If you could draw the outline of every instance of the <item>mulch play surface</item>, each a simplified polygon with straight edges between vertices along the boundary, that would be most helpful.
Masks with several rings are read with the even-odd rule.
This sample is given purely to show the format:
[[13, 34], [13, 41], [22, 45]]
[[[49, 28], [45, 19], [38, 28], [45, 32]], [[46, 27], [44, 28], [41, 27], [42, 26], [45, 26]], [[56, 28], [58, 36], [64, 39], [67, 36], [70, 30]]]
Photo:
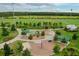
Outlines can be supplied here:
[[[41, 43], [33, 43], [29, 44], [31, 45], [31, 52], [33, 56], [48, 56], [52, 54], [53, 53], [53, 49], [56, 44], [56, 42], [55, 41], [49, 42], [47, 41], [49, 40], [43, 40], [42, 42], [42, 46]], [[61, 49], [65, 47], [65, 44], [63, 43], [60, 44]]]
[[51, 54], [52, 54], [52, 47], [56, 44], [53, 42], [48, 42], [47, 40], [43, 40], [45, 41], [42, 41], [42, 46], [40, 43], [36, 44], [37, 43], [31, 43], [31, 49], [32, 47], [31, 51], [33, 56], [47, 56]]

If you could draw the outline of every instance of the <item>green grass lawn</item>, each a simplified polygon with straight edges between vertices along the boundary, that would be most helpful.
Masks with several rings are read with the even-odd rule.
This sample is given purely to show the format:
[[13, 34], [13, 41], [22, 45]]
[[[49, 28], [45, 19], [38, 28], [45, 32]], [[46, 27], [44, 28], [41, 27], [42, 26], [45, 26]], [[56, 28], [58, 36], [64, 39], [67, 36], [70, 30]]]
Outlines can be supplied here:
[[56, 30], [62, 34], [60, 35], [71, 36], [71, 38], [73, 34], [76, 33], [78, 37], [76, 40], [70, 39], [70, 43], [68, 47], [74, 47], [79, 49], [79, 32], [69, 32], [62, 30]]
[[79, 26], [79, 19], [3, 19], [5, 20], [0, 20], [0, 24], [2, 22], [7, 22], [11, 24], [13, 24], [18, 21], [21, 22], [19, 21], [28, 23], [32, 22], [30, 23], [35, 23], [42, 22], [40, 23], [47, 22], [55, 23], [53, 22], [57, 23], [62, 22], [63, 26], [67, 25], [68, 24], [73, 24]]
[[[77, 34], [78, 38], [75, 40], [73, 40], [71, 37], [70, 41], [69, 40], [70, 44], [65, 48], [74, 48], [79, 50], [79, 36], [79, 32], [68, 32], [63, 30], [55, 30], [59, 32], [60, 32], [63, 37], [63, 35], [65, 36], [69, 36], [73, 37], [71, 36], [75, 33]], [[56, 56], [62, 56], [66, 53], [62, 53], [65, 51], [61, 51], [60, 53], [53, 54]], [[79, 54], [78, 53], [78, 55], [79, 55]]]

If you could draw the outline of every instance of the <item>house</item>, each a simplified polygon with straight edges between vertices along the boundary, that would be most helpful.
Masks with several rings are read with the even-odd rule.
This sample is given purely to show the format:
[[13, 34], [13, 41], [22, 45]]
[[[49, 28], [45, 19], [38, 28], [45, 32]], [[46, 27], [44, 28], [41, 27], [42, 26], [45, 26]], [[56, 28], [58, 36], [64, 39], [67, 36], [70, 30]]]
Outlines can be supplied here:
[[73, 31], [77, 29], [77, 26], [75, 25], [67, 25], [66, 28], [71, 31]]

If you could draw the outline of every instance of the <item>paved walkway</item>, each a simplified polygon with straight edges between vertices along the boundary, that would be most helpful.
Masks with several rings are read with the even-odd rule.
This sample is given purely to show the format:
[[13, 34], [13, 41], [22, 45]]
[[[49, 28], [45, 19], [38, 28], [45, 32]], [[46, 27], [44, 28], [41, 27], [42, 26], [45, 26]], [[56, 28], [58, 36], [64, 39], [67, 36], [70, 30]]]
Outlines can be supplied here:
[[[22, 41], [26, 41], [23, 43], [23, 48], [24, 46], [23, 50], [25, 50], [27, 47], [30, 51], [31, 49], [31, 51], [34, 56], [39, 55], [37, 56], [41, 56], [44, 55], [42, 56], [46, 55], [44, 56], [51, 54], [52, 50], [52, 46], [56, 45], [53, 43], [55, 42], [51, 43], [53, 42], [49, 43], [48, 40], [53, 40], [55, 35], [55, 32], [51, 31], [47, 31], [47, 34], [46, 34], [44, 39], [40, 39], [40, 38], [37, 40], [29, 40], [28, 38], [24, 39], [20, 37], [22, 36], [21, 33], [21, 29], [17, 29], [18, 33], [18, 35], [14, 38], [6, 42], [0, 44], [0, 49], [3, 48], [3, 47], [5, 43], [10, 44], [18, 40]], [[37, 46], [40, 46], [40, 43], [43, 42], [43, 47], [45, 47], [41, 49]], [[64, 47], [64, 45], [62, 44], [60, 45]], [[50, 30], [51, 30], [51, 29], [50, 28]]]
[[[32, 50], [32, 53], [35, 55], [37, 54], [37, 55], [49, 55], [51, 53], [52, 47], [51, 46], [52, 46], [52, 44], [48, 44], [48, 43], [45, 44], [46, 47], [45, 47], [45, 49], [48, 49], [48, 47], [46, 46], [46, 44], [50, 47], [49, 50], [45, 50], [45, 52], [44, 52], [42, 54], [35, 51], [39, 50], [39, 48], [37, 48], [37, 50], [34, 49], [34, 47], [35, 45], [37, 45], [41, 43], [41, 41], [46, 41], [47, 40], [47, 41], [51, 39], [52, 40], [54, 39], [54, 36], [55, 36], [55, 32], [52, 31], [51, 33], [50, 31], [47, 31], [48, 34], [46, 34], [44, 39], [40, 39], [40, 38], [38, 40], [30, 40], [26, 38], [26, 39], [23, 39], [21, 38], [22, 35], [21, 35], [21, 29], [17, 29], [18, 32], [18, 35], [16, 37], [8, 41], [0, 44], [0, 49], [3, 48], [4, 44], [7, 43], [7, 44], [10, 44], [18, 40], [20, 40], [20, 41], [26, 41], [23, 43], [23, 46], [24, 47], [23, 50], [25, 50], [27, 47], [29, 50]], [[34, 46], [31, 45], [33, 43], [35, 44]], [[40, 50], [41, 53], [43, 50]], [[35, 47], [36, 48], [36, 47]], [[33, 48], [33, 49], [32, 48]], [[35, 52], [36, 52], [36, 53]]]

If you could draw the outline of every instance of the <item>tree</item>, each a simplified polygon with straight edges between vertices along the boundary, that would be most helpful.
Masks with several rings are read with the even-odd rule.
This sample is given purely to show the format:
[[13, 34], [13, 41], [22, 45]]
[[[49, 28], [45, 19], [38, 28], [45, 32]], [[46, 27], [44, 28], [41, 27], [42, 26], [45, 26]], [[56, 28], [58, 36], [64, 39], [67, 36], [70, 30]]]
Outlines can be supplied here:
[[5, 27], [5, 23], [1, 22], [1, 27]]
[[40, 36], [40, 32], [38, 31], [36, 31], [36, 36], [39, 37]]
[[27, 49], [25, 50], [24, 50], [22, 55], [25, 56], [31, 56], [31, 52]]
[[2, 36], [6, 36], [10, 34], [9, 33], [8, 30], [4, 27], [2, 29]]
[[45, 32], [43, 30], [41, 33], [41, 36], [44, 36], [45, 34]]
[[4, 48], [3, 47], [4, 54], [5, 56], [9, 56], [11, 54], [11, 50], [8, 44], [5, 43]]
[[28, 39], [32, 40], [33, 36], [31, 35], [29, 35]]
[[54, 50], [54, 53], [59, 53], [60, 52], [60, 48], [59, 45], [56, 45], [53, 50]]
[[73, 34], [72, 39], [74, 39], [74, 40], [78, 38], [79, 37], [75, 34]]
[[58, 24], [57, 23], [53, 23], [53, 28], [57, 28], [58, 26]]
[[26, 35], [26, 32], [23, 30], [22, 29], [21, 35]]
[[17, 41], [17, 48], [18, 52], [21, 52], [23, 50], [23, 46], [21, 41]]
[[62, 26], [62, 22], [60, 22], [59, 25], [60, 28], [64, 27]]
[[38, 27], [42, 25], [41, 24], [39, 21], [37, 24]]
[[54, 41], [57, 41], [58, 39], [58, 35], [56, 34], [54, 38]]
[[30, 27], [32, 27], [32, 23], [30, 21], [29, 26]]
[[60, 53], [63, 55], [61, 56], [79, 56], [79, 50], [75, 48], [69, 47], [68, 48], [64, 48]]
[[18, 23], [19, 22], [16, 22], [16, 26]]
[[48, 29], [48, 26], [45, 26], [45, 29]]
[[36, 27], [36, 23], [33, 23], [33, 27]]
[[11, 31], [16, 31], [16, 28], [14, 24], [11, 26]]

